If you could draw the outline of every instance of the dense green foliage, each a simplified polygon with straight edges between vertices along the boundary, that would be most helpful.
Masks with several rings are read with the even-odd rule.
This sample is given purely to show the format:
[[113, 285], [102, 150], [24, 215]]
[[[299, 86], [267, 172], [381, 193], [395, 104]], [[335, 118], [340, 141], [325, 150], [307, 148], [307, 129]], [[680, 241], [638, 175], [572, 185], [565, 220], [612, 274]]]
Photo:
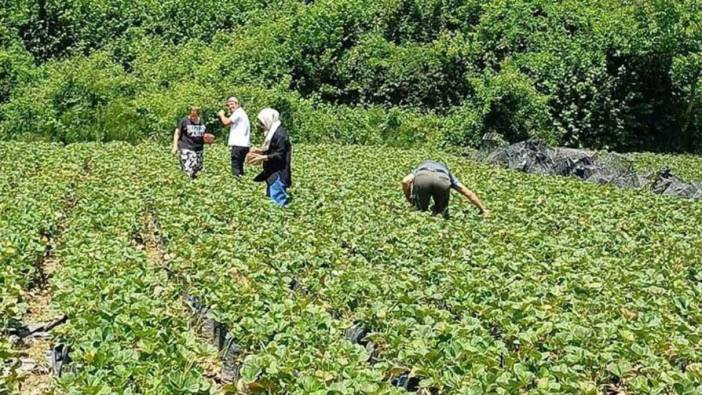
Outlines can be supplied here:
[[[20, 149], [0, 149], [0, 165], [4, 172], [0, 180], [0, 245], [0, 362], [0, 393], [12, 393], [17, 383], [14, 363], [7, 364], [7, 360], [17, 360], [18, 354], [11, 350], [7, 335], [10, 328], [17, 328], [28, 310], [26, 294], [29, 289], [43, 286], [44, 276], [40, 269], [43, 261], [55, 246], [54, 239], [59, 231], [59, 224], [64, 216], [71, 197], [70, 191], [80, 169], [57, 144], [36, 146], [25, 146]], [[45, 163], [45, 157], [52, 157], [52, 163]]]
[[105, 147], [88, 145], [67, 148], [73, 159], [85, 164], [80, 173], [83, 177], [75, 192], [76, 203], [69, 214], [56, 256], [61, 263], [61, 269], [52, 280], [55, 287], [53, 299], [57, 311], [72, 311], [69, 323], [56, 335], [65, 337], [73, 347], [71, 357], [82, 362], [74, 375], [69, 373], [58, 385], [66, 393], [80, 388], [95, 393], [99, 391], [137, 393], [206, 393], [211, 385], [198, 367], [192, 365], [204, 349], [189, 330], [187, 317], [179, 313], [178, 288], [176, 283], [169, 284], [166, 273], [148, 256], [141, 235], [147, 232], [148, 183], [135, 181], [156, 178], [158, 169], [150, 168], [150, 161], [142, 159], [153, 152], [133, 151], [127, 144]]
[[702, 159], [700, 156], [688, 155], [670, 155], [646, 153], [636, 153], [630, 155], [634, 165], [638, 172], [645, 173], [657, 172], [663, 169], [668, 168], [677, 176], [687, 181], [702, 181]]
[[[32, 207], [28, 197], [42, 189], [60, 209], [62, 229], [55, 242], [58, 269], [54, 278], [54, 309], [70, 316], [67, 324], [54, 331], [54, 339], [71, 345], [75, 371], [54, 383], [61, 390], [88, 393], [203, 393], [215, 388], [203, 376], [202, 343], [194, 337], [180, 299], [181, 292], [196, 293], [214, 308], [211, 314], [228, 325], [241, 349], [242, 376], [238, 387], [261, 393], [394, 393], [390, 378], [406, 370], [422, 378], [421, 385], [447, 393], [597, 393], [621, 391], [628, 393], [699, 393], [702, 380], [700, 264], [702, 206], [695, 202], [556, 177], [541, 177], [489, 167], [435, 151], [390, 149], [380, 157], [372, 147], [296, 146], [294, 202], [289, 210], [276, 209], [264, 196], [263, 185], [251, 183], [253, 168], [241, 183], [228, 176], [228, 153], [222, 145], [206, 150], [204, 174], [192, 183], [179, 170], [165, 145], [79, 144], [60, 149], [46, 144], [0, 144], [0, 157], [19, 168], [0, 177], [0, 192], [12, 217], [31, 216], [33, 223], [55, 228], [57, 211]], [[402, 197], [398, 182], [417, 162], [428, 157], [445, 159], [463, 182], [479, 193], [494, 215], [482, 219], [467, 201], [453, 198], [449, 222], [410, 209]], [[14, 237], [4, 251], [30, 245], [29, 254], [11, 254], [2, 267], [12, 281], [20, 281], [11, 273], [33, 267], [34, 251], [43, 251], [37, 238], [38, 226], [12, 227]], [[355, 321], [367, 328], [379, 351], [377, 363], [368, 363], [368, 350], [344, 340], [342, 331]], [[146, 223], [159, 219], [163, 261], [142, 245], [152, 231]], [[10, 306], [22, 298], [23, 281], [9, 298]], [[179, 278], [167, 276], [159, 265], [164, 265]]]
[[41, 139], [67, 142], [89, 140], [139, 140], [149, 135], [164, 139], [189, 104], [203, 105], [211, 114], [230, 93], [240, 96], [252, 114], [267, 104], [280, 107], [298, 141], [376, 142], [475, 145], [484, 132], [497, 131], [512, 141], [535, 136], [560, 144], [624, 150], [666, 150], [699, 151], [702, 147], [702, 78], [702, 6], [697, 0], [599, 0], [590, 2], [543, 0], [330, 0], [310, 1], [296, 0], [219, 2], [211, 0], [130, 1], [112, 0], [22, 0], [4, 3], [0, 15], [0, 136], [16, 139]]

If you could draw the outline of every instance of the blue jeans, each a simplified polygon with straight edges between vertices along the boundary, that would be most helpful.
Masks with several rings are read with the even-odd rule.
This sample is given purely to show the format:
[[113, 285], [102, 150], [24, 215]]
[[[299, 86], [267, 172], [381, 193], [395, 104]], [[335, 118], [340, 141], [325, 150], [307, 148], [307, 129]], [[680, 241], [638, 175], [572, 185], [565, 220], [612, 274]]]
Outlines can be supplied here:
[[289, 197], [287, 193], [287, 187], [280, 179], [278, 176], [275, 181], [271, 184], [267, 186], [267, 196], [276, 204], [281, 207], [285, 207], [289, 202]]

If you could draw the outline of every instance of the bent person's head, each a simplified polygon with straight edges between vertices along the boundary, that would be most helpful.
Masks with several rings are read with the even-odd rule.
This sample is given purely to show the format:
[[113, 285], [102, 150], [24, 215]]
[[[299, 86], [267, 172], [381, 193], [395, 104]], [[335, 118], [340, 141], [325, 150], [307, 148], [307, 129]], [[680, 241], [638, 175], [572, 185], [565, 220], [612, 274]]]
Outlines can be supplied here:
[[240, 103], [237, 97], [232, 96], [228, 98], [227, 103], [227, 108], [231, 111], [233, 111], [239, 108], [240, 107]]
[[257, 119], [258, 120], [257, 125], [264, 133], [269, 131], [275, 126], [280, 123], [280, 117], [279, 112], [274, 109], [270, 108], [266, 108], [259, 113]]

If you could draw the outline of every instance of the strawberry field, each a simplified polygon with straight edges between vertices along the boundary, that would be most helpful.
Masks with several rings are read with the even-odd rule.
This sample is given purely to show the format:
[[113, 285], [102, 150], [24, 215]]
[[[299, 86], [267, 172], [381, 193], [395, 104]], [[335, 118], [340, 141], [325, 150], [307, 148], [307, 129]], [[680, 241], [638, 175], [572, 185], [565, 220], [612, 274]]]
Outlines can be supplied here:
[[[48, 388], [67, 393], [232, 393], [367, 394], [411, 392], [445, 394], [521, 393], [702, 393], [702, 205], [698, 202], [586, 183], [567, 178], [530, 175], [504, 170], [434, 151], [327, 145], [299, 145], [294, 153], [294, 202], [287, 211], [276, 208], [265, 198], [262, 184], [252, 183], [253, 168], [241, 182], [229, 176], [228, 151], [218, 146], [206, 151], [204, 174], [192, 183], [182, 175], [167, 148], [162, 145], [5, 143], [0, 144], [0, 298], [0, 357], [3, 361], [0, 392], [31, 391], [32, 375], [19, 366], [32, 342], [8, 336], [32, 319], [34, 289], [49, 289], [51, 315], [67, 315], [67, 321], [50, 331], [50, 344], [65, 347], [62, 373], [48, 380]], [[479, 217], [469, 203], [454, 194], [448, 222], [410, 209], [403, 198], [399, 182], [416, 164], [427, 157], [445, 160], [462, 182], [475, 191], [492, 211], [490, 218]], [[699, 158], [645, 155], [636, 155], [639, 168], [655, 170], [667, 164], [690, 180], [701, 179]], [[55, 267], [49, 276], [44, 270], [49, 260]]]

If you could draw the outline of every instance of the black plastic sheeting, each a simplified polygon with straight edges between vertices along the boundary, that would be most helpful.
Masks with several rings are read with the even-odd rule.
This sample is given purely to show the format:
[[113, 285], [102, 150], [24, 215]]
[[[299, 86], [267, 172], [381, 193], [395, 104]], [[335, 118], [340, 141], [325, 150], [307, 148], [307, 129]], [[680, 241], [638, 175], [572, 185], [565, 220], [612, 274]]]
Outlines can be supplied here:
[[225, 324], [209, 317], [210, 308], [202, 302], [201, 297], [186, 294], [183, 297], [186, 304], [192, 311], [194, 318], [194, 325], [201, 325], [201, 335], [216, 347], [219, 352], [222, 361], [221, 378], [223, 382], [234, 383], [239, 380], [241, 367], [240, 358], [242, 355], [242, 348], [236, 344], [235, 340]]
[[362, 326], [360, 323], [355, 323], [344, 331], [344, 339], [352, 343], [363, 346], [369, 354], [369, 358], [367, 362], [373, 364], [379, 361], [379, 349], [368, 337], [370, 331]]
[[70, 372], [74, 372], [73, 366], [71, 366], [71, 359], [69, 355], [70, 347], [62, 343], [59, 343], [52, 348], [50, 353], [51, 363], [51, 370], [53, 375], [57, 377], [61, 377], [65, 373]]
[[344, 338], [348, 341], [352, 343], [364, 345], [367, 343], [366, 338], [369, 332], [368, 330], [358, 323], [356, 323], [344, 331]]
[[221, 377], [224, 382], [234, 383], [238, 381], [240, 377], [241, 364], [239, 363], [239, 359], [242, 354], [242, 350], [235, 342], [233, 336], [228, 336], [222, 350], [222, 364]]
[[412, 377], [409, 373], [405, 373], [391, 380], [391, 383], [393, 386], [401, 388], [409, 392], [416, 392], [420, 389], [419, 385], [422, 378], [416, 377]]
[[[344, 339], [352, 343], [361, 345], [368, 351], [369, 355], [368, 363], [373, 364], [379, 362], [379, 348], [369, 339], [371, 331], [360, 322], [354, 322], [352, 326], [344, 330]], [[414, 375], [409, 369], [399, 375], [390, 378], [390, 385], [413, 393], [421, 391], [422, 394], [439, 394], [438, 389], [432, 388], [420, 389], [420, 383], [424, 378]]]
[[663, 195], [683, 197], [698, 200], [702, 199], [702, 183], [686, 183], [674, 176], [669, 169], [665, 169], [659, 173], [651, 186], [651, 190], [655, 193]]
[[574, 177], [592, 183], [615, 185], [622, 188], [641, 189], [650, 189], [653, 193], [697, 200], [702, 199], [702, 184], [686, 183], [672, 174], [669, 169], [664, 169], [657, 173], [651, 174], [638, 174], [634, 169], [633, 163], [625, 156], [620, 154], [567, 148], [553, 148], [540, 141], [530, 140], [493, 149], [484, 160], [488, 163], [500, 165], [512, 169], [534, 174]]

